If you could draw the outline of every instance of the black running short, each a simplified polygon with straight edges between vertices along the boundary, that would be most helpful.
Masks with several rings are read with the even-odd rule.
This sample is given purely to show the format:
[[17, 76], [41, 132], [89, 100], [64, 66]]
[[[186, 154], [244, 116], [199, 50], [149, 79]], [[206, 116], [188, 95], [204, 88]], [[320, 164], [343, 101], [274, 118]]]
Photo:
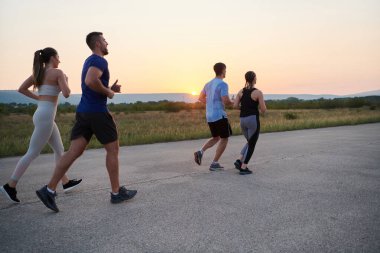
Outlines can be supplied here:
[[232, 130], [227, 118], [223, 118], [219, 120], [214, 122], [208, 122], [208, 124], [213, 138], [214, 137], [227, 138], [232, 135]]
[[94, 134], [101, 144], [105, 144], [110, 143], [118, 139], [118, 135], [116, 125], [111, 114], [108, 112], [102, 112], [86, 113], [76, 112], [76, 121], [71, 133], [71, 141], [80, 137], [83, 137], [89, 142], [93, 134]]

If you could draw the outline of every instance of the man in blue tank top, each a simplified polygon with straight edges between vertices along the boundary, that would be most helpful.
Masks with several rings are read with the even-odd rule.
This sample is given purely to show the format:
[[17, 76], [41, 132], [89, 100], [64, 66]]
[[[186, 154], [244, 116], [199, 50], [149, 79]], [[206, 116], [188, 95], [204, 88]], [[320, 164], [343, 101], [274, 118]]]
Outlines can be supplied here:
[[212, 138], [207, 141], [200, 150], [194, 153], [194, 159], [197, 164], [201, 165], [202, 158], [205, 151], [219, 142], [213, 161], [210, 166], [210, 171], [216, 171], [223, 168], [218, 162], [226, 147], [228, 142], [228, 138], [232, 133], [227, 117], [227, 113], [225, 111], [225, 105], [229, 105], [232, 104], [228, 92], [228, 85], [223, 80], [226, 74], [226, 65], [223, 63], [216, 63], [214, 66], [216, 77], [206, 84], [200, 94], [199, 101], [206, 103], [206, 118], [211, 132]]
[[133, 198], [137, 192], [136, 190], [128, 190], [119, 184], [119, 161], [118, 154], [119, 148], [117, 128], [112, 116], [109, 112], [107, 106], [107, 98], [112, 99], [115, 93], [119, 93], [121, 86], [117, 84], [117, 80], [109, 89], [109, 80], [110, 76], [107, 62], [103, 57], [108, 54], [108, 44], [101, 32], [92, 32], [86, 36], [86, 42], [93, 54], [87, 58], [83, 66], [81, 78], [82, 97], [76, 111], [76, 121], [71, 134], [71, 144], [69, 149], [63, 156], [60, 161], [56, 166], [53, 176], [49, 184], [36, 191], [37, 195], [46, 206], [56, 212], [60, 211], [55, 202], [55, 190], [59, 181], [69, 168], [74, 161], [83, 153], [93, 134], [102, 143], [107, 152], [106, 159], [106, 165], [110, 180], [112, 189], [111, 196], [111, 203], [118, 203]]

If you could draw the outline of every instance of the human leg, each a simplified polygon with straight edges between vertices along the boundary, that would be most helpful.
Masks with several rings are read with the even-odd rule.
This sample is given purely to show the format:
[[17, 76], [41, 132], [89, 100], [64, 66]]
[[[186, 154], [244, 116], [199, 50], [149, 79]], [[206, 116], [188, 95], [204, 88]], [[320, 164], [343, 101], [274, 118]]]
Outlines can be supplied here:
[[222, 118], [222, 119], [218, 121], [216, 126], [217, 128], [218, 134], [220, 138], [220, 140], [217, 147], [214, 158], [213, 163], [218, 163], [218, 162], [226, 147], [228, 143], [228, 137], [232, 135], [232, 131], [229, 123], [227, 118]]
[[15, 188], [19, 180], [25, 172], [28, 167], [33, 160], [38, 156], [45, 145], [48, 141], [52, 133], [53, 129], [53, 125], [56, 112], [56, 104], [46, 101], [39, 101], [37, 109], [33, 116], [34, 129], [31, 137], [27, 153], [19, 160], [9, 182], [1, 188], [8, 198], [15, 202], [19, 202], [16, 196], [17, 192]]
[[8, 184], [12, 187], [16, 187], [17, 183], [31, 163], [36, 157], [38, 157], [41, 151], [48, 141], [50, 137], [53, 130], [53, 122], [55, 114], [54, 107], [50, 106], [44, 103], [39, 105], [36, 111], [33, 116], [34, 129], [30, 140], [28, 149], [26, 153], [18, 162], [12, 174], [11, 179]]
[[[60, 134], [59, 130], [55, 122], [53, 124], [53, 129], [52, 133], [48, 142], [49, 146], [53, 149], [55, 157], [55, 162], [57, 166], [57, 164], [61, 158], [64, 152], [64, 148]], [[65, 184], [69, 182], [69, 178], [65, 175], [64, 175], [61, 180], [62, 180], [62, 183]]]
[[[64, 152], [64, 148], [59, 130], [55, 122], [54, 121], [53, 130], [51, 136], [48, 142], [49, 146], [50, 145], [54, 152], [56, 165], [57, 165], [62, 156]], [[78, 179], [72, 179], [71, 181], [65, 173], [61, 180], [63, 188], [65, 192], [69, 191], [76, 187], [82, 180], [82, 179], [76, 180]]]
[[218, 162], [220, 158], [225, 150], [228, 143], [228, 138], [220, 138], [220, 141], [217, 147], [213, 161], [214, 162]]
[[120, 187], [119, 178], [119, 156], [118, 158], [119, 150], [119, 144], [118, 140], [117, 140], [110, 143], [104, 145], [104, 149], [105, 148], [107, 153], [106, 156], [106, 167], [108, 172], [111, 185], [112, 192], [114, 192], [114, 193], [118, 192]]
[[[241, 170], [242, 162], [248, 148], [248, 143], [249, 142], [245, 143], [245, 144], [240, 152], [238, 159], [234, 162], [235, 167], [237, 170]], [[249, 128], [246, 127], [245, 124], [244, 118], [240, 118], [240, 122], [241, 130], [243, 135], [246, 139], [247, 141], [249, 138]]]
[[46, 207], [56, 212], [60, 212], [55, 202], [56, 190], [57, 185], [72, 164], [84, 151], [87, 145], [90, 140], [93, 133], [90, 126], [89, 121], [85, 114], [76, 113], [76, 122], [72, 130], [71, 135], [71, 143], [68, 151], [64, 153], [62, 157], [57, 164], [49, 184], [44, 186], [40, 189], [36, 191], [37, 196], [43, 203]]
[[259, 136], [260, 129], [260, 125], [258, 117], [258, 115], [252, 115], [254, 116], [250, 116], [249, 122], [246, 124], [249, 125], [249, 132], [248, 147], [245, 155], [244, 156], [244, 160], [242, 165], [242, 169], [246, 169], [249, 161], [250, 160], [255, 149], [256, 144]]
[[57, 185], [72, 164], [76, 159], [82, 155], [88, 143], [88, 141], [83, 137], [79, 137], [79, 138], [72, 140], [68, 151], [64, 153], [59, 161], [56, 166], [52, 177], [48, 185], [48, 188], [54, 191], [56, 190]]
[[208, 149], [214, 146], [220, 139], [220, 137], [218, 136], [214, 137], [213, 137], [207, 140], [204, 144], [201, 149], [202, 152], [204, 152]]

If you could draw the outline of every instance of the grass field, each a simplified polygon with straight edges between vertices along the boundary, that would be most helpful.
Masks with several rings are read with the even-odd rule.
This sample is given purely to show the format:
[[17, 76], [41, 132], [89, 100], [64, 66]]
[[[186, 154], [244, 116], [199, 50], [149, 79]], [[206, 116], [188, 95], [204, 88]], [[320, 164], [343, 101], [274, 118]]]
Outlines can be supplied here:
[[[123, 113], [118, 113], [114, 114], [115, 119], [118, 126], [120, 143], [121, 146], [194, 139], [205, 138], [210, 137], [209, 129], [205, 120], [205, 114], [203, 110], [185, 110], [183, 111], [170, 113], [160, 111], [132, 113], [127, 114]], [[261, 133], [325, 127], [380, 122], [380, 110], [366, 107], [356, 109], [340, 109], [322, 110], [318, 109], [310, 110], [270, 110], [263, 116], [261, 116]], [[32, 116], [25, 114], [0, 115], [0, 137], [1, 141], [0, 150], [0, 157], [14, 156], [24, 154], [28, 148], [29, 140], [33, 130]], [[61, 114], [56, 116], [56, 121], [61, 132], [62, 139], [66, 150], [69, 144], [70, 134], [71, 129], [74, 123], [75, 113]], [[239, 111], [232, 110], [227, 111], [234, 135], [241, 134], [239, 122]], [[94, 137], [90, 143], [89, 148], [97, 148], [102, 146]], [[51, 152], [50, 147], [47, 145], [42, 153]]]

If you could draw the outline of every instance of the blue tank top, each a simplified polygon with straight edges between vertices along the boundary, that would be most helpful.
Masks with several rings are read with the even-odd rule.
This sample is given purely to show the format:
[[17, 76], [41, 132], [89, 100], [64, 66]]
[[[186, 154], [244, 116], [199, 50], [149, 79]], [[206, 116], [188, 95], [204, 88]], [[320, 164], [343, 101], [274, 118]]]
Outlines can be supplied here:
[[258, 105], [259, 105], [258, 101], [254, 101], [251, 97], [251, 93], [257, 88], [248, 89], [244, 88], [241, 100], [240, 117], [245, 117], [253, 115], [259, 115]]
[[97, 92], [89, 88], [85, 83], [85, 79], [87, 72], [90, 67], [95, 67], [102, 71], [102, 75], [101, 75], [100, 79], [102, 83], [105, 87], [109, 87], [109, 79], [110, 77], [108, 67], [108, 62], [104, 58], [94, 54], [90, 55], [85, 61], [83, 66], [81, 78], [81, 82], [82, 94], [81, 99], [76, 111], [79, 112], [108, 112], [107, 103], [107, 96]]

